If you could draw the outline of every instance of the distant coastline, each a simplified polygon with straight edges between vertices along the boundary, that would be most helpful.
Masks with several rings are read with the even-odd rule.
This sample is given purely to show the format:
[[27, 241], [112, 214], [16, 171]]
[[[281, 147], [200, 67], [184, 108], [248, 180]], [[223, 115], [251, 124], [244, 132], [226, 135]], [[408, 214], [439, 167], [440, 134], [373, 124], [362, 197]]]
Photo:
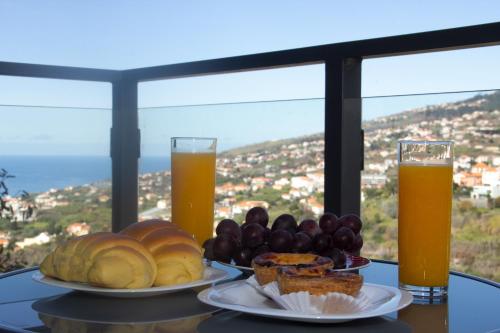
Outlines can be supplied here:
[[[10, 194], [14, 196], [22, 190], [32, 193], [38, 193], [47, 191], [52, 188], [60, 189], [70, 186], [78, 186], [91, 183], [108, 182], [111, 180], [111, 159], [107, 156], [6, 156], [0, 156], [0, 168], [6, 169], [10, 173], [16, 177], [8, 180], [7, 184]], [[170, 170], [170, 157], [148, 156], [142, 157], [139, 161], [139, 171], [141, 174], [166, 170]]]

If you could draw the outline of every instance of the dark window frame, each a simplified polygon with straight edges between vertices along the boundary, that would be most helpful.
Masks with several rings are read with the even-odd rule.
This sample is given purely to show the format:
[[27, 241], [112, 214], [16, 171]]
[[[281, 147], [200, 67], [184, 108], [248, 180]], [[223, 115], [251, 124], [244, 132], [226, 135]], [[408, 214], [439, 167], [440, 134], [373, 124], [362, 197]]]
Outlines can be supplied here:
[[313, 64], [325, 64], [325, 210], [340, 214], [360, 212], [360, 178], [363, 162], [363, 137], [361, 125], [361, 72], [363, 59], [491, 46], [500, 44], [500, 22], [396, 36], [330, 44], [296, 49], [176, 64], [124, 70], [111, 70], [4, 62], [0, 62], [0, 75], [105, 82], [111, 83], [113, 97], [111, 138], [112, 178], [112, 230], [117, 231], [138, 220], [138, 160], [140, 156], [140, 131], [138, 127], [138, 86], [140, 82], [229, 73]]

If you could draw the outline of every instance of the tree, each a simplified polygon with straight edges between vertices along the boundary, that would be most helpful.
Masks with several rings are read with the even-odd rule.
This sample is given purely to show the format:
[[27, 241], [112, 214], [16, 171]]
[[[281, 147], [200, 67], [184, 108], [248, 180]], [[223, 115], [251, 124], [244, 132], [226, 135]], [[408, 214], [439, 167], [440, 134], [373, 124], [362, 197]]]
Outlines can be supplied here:
[[25, 259], [20, 257], [17, 252], [14, 256], [12, 255], [13, 251], [8, 249], [1, 246], [0, 247], [0, 272], [5, 272], [22, 268], [26, 267], [26, 263]]
[[388, 196], [393, 195], [395, 195], [397, 191], [397, 187], [398, 185], [396, 180], [391, 178], [385, 183], [384, 190]]
[[13, 214], [12, 207], [7, 206], [7, 196], [9, 195], [9, 191], [6, 184], [6, 180], [10, 178], [14, 178], [15, 176], [8, 173], [8, 171], [2, 168], [1, 170], [0, 168], [0, 218], [5, 216], [6, 217], [11, 217]]

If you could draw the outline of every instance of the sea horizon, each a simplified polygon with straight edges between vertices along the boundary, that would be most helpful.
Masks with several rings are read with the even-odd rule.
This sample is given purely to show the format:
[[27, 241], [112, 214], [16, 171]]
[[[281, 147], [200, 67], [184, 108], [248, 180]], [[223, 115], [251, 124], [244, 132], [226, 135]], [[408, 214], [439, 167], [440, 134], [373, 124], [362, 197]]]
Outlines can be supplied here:
[[[60, 189], [72, 186], [81, 186], [87, 184], [102, 182], [111, 181], [111, 157], [102, 155], [75, 156], [77, 155], [4, 155], [0, 157], [0, 169], [4, 169], [15, 178], [7, 178], [5, 182], [11, 196], [17, 196], [23, 191], [30, 193], [38, 193], [45, 192], [53, 188]], [[162, 156], [144, 156], [139, 159], [139, 174], [170, 170], [170, 157]]]

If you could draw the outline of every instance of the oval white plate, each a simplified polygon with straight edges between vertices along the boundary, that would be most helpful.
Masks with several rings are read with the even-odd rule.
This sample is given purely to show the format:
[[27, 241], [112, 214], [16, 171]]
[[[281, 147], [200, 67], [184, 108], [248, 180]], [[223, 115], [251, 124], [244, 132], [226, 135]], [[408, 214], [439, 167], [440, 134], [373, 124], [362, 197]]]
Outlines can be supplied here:
[[[344, 268], [332, 269], [335, 271], [350, 271], [364, 268], [368, 267], [371, 263], [370, 259], [364, 257], [347, 254], [346, 257], [346, 267]], [[240, 266], [233, 264], [234, 261], [230, 264], [218, 261], [216, 262], [220, 264], [229, 267], [235, 268], [244, 272], [249, 273], [253, 272], [253, 268], [251, 267]]]
[[112, 297], [121, 297], [125, 298], [136, 297], [146, 297], [175, 292], [186, 289], [210, 284], [224, 280], [229, 277], [229, 273], [223, 270], [207, 266], [205, 269], [203, 279], [184, 284], [172, 286], [157, 287], [137, 289], [116, 289], [96, 287], [83, 283], [61, 281], [44, 275], [38, 270], [33, 274], [32, 279], [43, 284], [90, 293]]
[[257, 292], [254, 288], [246, 283], [245, 280], [240, 280], [223, 284], [201, 291], [198, 295], [198, 299], [203, 302], [210, 305], [260, 316], [276, 318], [295, 321], [319, 323], [337, 323], [366, 318], [381, 316], [403, 308], [412, 303], [414, 297], [408, 292], [392, 287], [374, 284], [365, 283], [362, 290], [368, 295], [373, 295], [374, 299], [379, 295], [385, 295], [376, 302], [376, 306], [370, 310], [349, 314], [335, 314], [315, 315], [298, 313], [282, 309], [273, 301]]

